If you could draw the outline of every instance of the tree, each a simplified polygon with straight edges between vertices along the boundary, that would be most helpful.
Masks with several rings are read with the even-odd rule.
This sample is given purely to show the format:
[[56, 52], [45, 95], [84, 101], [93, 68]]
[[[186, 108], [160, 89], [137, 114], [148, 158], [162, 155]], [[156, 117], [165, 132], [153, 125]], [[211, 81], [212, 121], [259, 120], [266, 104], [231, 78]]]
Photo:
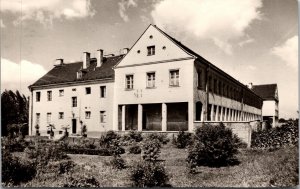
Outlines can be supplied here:
[[22, 124], [27, 123], [28, 123], [28, 113], [29, 105], [28, 100], [25, 96], [20, 94], [18, 90], [17, 90], [15, 94], [13, 91], [9, 90], [5, 90], [1, 95], [1, 122], [2, 136], [7, 136], [8, 134], [8, 126], [10, 125], [17, 124], [21, 126]]

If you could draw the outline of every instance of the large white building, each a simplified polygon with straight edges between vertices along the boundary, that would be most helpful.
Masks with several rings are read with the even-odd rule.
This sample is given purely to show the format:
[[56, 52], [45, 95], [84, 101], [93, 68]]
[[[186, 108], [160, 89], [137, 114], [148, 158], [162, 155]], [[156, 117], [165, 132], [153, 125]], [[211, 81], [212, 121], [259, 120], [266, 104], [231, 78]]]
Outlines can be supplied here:
[[102, 49], [97, 51], [97, 57], [91, 58], [89, 53], [85, 51], [83, 61], [74, 63], [65, 63], [60, 58], [52, 70], [29, 87], [31, 91], [30, 110], [30, 134], [35, 135], [35, 126], [39, 125], [41, 135], [45, 135], [47, 131], [47, 125], [52, 124], [56, 127], [55, 131], [59, 131], [64, 126], [69, 126], [71, 134], [79, 134], [82, 126], [86, 124], [88, 131], [88, 136], [99, 136], [100, 132], [111, 130], [122, 131], [135, 129], [141, 131], [175, 131], [184, 130], [193, 131], [197, 123], [205, 121], [227, 121], [236, 122], [258, 120], [262, 120], [262, 99], [246, 86], [230, 76], [226, 73], [164, 32], [154, 25], [150, 25], [130, 49], [124, 49], [124, 54], [105, 56]]

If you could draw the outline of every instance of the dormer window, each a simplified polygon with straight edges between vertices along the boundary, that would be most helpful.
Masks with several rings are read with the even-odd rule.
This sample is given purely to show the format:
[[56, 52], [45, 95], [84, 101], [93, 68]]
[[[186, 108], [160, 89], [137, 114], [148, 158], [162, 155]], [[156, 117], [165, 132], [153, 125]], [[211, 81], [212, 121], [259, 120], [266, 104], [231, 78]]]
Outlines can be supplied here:
[[150, 56], [155, 55], [155, 46], [148, 46], [147, 49], [148, 54], [146, 55]]

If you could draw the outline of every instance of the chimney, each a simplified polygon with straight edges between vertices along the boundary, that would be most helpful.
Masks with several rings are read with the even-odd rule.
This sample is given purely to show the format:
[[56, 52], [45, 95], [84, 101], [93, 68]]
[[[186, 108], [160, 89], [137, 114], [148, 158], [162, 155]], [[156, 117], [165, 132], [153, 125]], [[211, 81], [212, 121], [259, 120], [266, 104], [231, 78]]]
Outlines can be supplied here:
[[100, 49], [98, 50], [97, 51], [97, 67], [101, 67], [103, 63], [103, 51], [104, 50]]
[[54, 65], [55, 66], [59, 66], [63, 65], [63, 59], [56, 59]]
[[253, 83], [251, 81], [248, 85], [249, 89], [252, 89], [253, 87]]
[[129, 48], [123, 48], [123, 54], [127, 54], [129, 52]]
[[87, 69], [90, 65], [90, 53], [88, 52], [84, 52], [83, 63], [83, 69]]

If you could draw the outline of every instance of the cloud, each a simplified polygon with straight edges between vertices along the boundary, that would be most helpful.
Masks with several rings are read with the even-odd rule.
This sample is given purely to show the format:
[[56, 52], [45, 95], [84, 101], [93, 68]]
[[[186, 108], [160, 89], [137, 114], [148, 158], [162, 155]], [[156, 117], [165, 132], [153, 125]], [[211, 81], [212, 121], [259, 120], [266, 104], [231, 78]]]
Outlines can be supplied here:
[[0, 18], [0, 26], [1, 28], [5, 28], [6, 26], [3, 22], [2, 18], [1, 20]]
[[248, 65], [246, 68], [246, 69], [251, 70], [256, 70], [257, 68], [256, 67], [252, 65]]
[[26, 60], [22, 60], [20, 64], [14, 62], [10, 60], [3, 58], [1, 58], [1, 90], [8, 89], [18, 89], [20, 90], [19, 86], [24, 89], [41, 77], [45, 74], [46, 74], [46, 71], [41, 65], [30, 62]]
[[122, 1], [118, 3], [119, 7], [119, 13], [122, 19], [126, 22], [130, 21], [129, 20], [129, 18], [126, 12], [127, 12], [127, 10], [131, 7], [137, 7], [137, 1], [135, 0], [120, 0]]
[[271, 53], [277, 56], [281, 59], [289, 66], [296, 69], [294, 70], [297, 70], [298, 66], [298, 36], [295, 36], [287, 40], [282, 44], [276, 47], [272, 48]]
[[254, 39], [253, 38], [249, 38], [247, 39], [242, 41], [237, 44], [241, 47], [242, 47], [246, 45], [247, 44], [254, 42]]
[[151, 14], [156, 25], [166, 30], [172, 31], [173, 30], [180, 33], [183, 33], [197, 37], [199, 39], [210, 39], [214, 41], [215, 45], [224, 50], [228, 54], [232, 54], [232, 46], [231, 42], [245, 36], [245, 31], [254, 19], [261, 19], [261, 14], [258, 10], [262, 5], [261, 0], [184, 0], [164, 0], [156, 4], [154, 9]]
[[51, 25], [54, 19], [76, 19], [88, 17], [92, 17], [95, 13], [95, 10], [93, 10], [91, 5], [90, 0], [28, 0], [24, 1], [14, 0], [2, 0], [1, 5], [2, 10], [0, 11], [7, 12], [11, 12], [17, 14], [23, 13], [18, 19], [14, 21], [14, 24], [17, 24], [24, 20], [35, 20], [45, 25], [46, 26], [50, 24]]

